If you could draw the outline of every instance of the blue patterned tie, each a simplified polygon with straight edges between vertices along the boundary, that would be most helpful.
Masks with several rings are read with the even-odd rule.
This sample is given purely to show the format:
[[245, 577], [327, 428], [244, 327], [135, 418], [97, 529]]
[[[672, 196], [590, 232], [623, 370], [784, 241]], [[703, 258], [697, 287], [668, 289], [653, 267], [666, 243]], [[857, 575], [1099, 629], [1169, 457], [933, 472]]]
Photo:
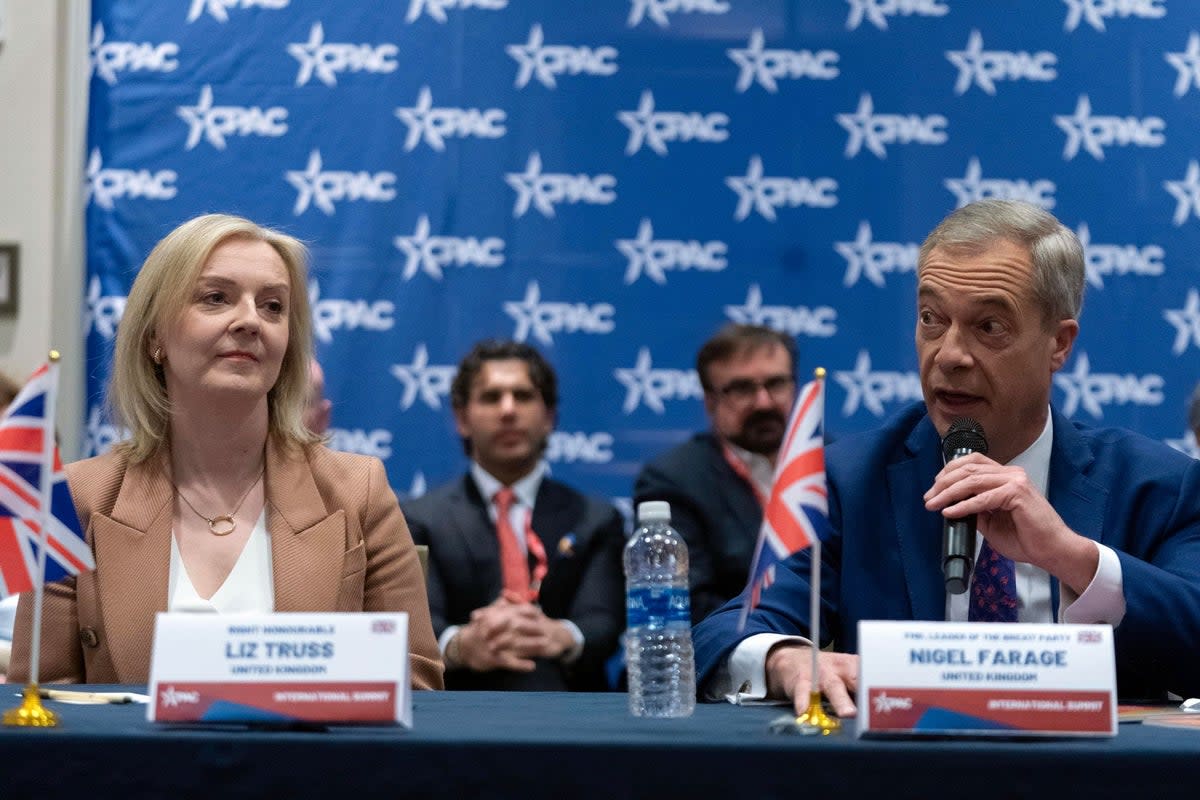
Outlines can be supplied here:
[[1018, 617], [1018, 605], [1014, 562], [996, 552], [985, 539], [979, 553], [971, 583], [968, 620], [974, 622], [1016, 622]]

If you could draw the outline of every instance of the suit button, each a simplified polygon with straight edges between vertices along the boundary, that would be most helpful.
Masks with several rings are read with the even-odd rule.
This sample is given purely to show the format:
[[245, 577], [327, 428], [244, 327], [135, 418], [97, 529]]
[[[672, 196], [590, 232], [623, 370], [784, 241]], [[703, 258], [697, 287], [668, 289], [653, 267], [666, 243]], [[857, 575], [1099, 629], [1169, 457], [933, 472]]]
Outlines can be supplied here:
[[99, 637], [95, 629], [91, 627], [85, 627], [79, 630], [79, 638], [82, 645], [88, 648], [94, 648], [98, 646], [99, 642]]

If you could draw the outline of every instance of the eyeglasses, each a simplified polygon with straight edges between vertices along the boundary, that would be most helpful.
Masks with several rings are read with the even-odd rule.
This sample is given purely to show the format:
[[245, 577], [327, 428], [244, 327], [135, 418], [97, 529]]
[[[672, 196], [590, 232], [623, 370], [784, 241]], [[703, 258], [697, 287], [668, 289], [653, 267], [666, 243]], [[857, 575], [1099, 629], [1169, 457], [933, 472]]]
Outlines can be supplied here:
[[791, 399], [791, 395], [795, 382], [793, 377], [785, 375], [775, 375], [763, 381], [757, 381], [750, 379], [736, 379], [715, 390], [719, 396], [731, 402], [741, 404], [749, 404], [756, 398], [760, 389], [765, 389], [773, 400], [781, 402]]

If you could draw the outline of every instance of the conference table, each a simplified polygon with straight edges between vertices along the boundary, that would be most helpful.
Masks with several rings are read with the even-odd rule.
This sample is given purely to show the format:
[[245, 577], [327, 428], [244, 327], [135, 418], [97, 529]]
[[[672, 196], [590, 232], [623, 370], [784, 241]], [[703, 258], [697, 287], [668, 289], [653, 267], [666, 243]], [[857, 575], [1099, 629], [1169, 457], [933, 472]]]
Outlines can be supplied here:
[[[781, 708], [704, 704], [688, 719], [655, 720], [630, 717], [623, 694], [416, 692], [413, 730], [388, 727], [270, 730], [223, 726], [164, 726], [148, 722], [142, 705], [71, 705], [48, 701], [62, 723], [55, 729], [0, 728], [0, 798], [235, 798], [383, 797], [500, 798], [797, 798], [862, 797], [975, 799], [1029, 797], [1195, 797], [1195, 770], [1200, 767], [1200, 732], [1122, 722], [1117, 737], [1098, 739], [983, 740], [859, 739], [851, 720], [837, 736], [811, 737], [770, 731]], [[7, 709], [17, 704], [16, 687], [3, 686]]]

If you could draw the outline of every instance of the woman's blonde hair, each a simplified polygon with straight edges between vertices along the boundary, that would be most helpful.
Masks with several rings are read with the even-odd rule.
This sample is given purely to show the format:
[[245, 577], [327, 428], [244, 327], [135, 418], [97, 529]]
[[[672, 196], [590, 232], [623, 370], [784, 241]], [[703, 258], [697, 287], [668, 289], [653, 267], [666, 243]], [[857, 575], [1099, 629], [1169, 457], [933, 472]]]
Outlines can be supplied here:
[[108, 392], [108, 405], [115, 422], [129, 430], [130, 438], [120, 444], [134, 463], [148, 459], [167, 443], [171, 410], [162, 367], [152, 360], [151, 338], [181, 316], [191, 299], [195, 284], [211, 254], [219, 245], [233, 238], [266, 242], [279, 254], [288, 273], [291, 291], [288, 306], [289, 337], [278, 377], [268, 396], [268, 431], [283, 444], [305, 445], [320, 439], [303, 425], [302, 414], [306, 399], [311, 353], [311, 314], [307, 284], [308, 249], [297, 239], [236, 216], [209, 213], [181, 224], [154, 246], [134, 281], [117, 331], [113, 369]]

